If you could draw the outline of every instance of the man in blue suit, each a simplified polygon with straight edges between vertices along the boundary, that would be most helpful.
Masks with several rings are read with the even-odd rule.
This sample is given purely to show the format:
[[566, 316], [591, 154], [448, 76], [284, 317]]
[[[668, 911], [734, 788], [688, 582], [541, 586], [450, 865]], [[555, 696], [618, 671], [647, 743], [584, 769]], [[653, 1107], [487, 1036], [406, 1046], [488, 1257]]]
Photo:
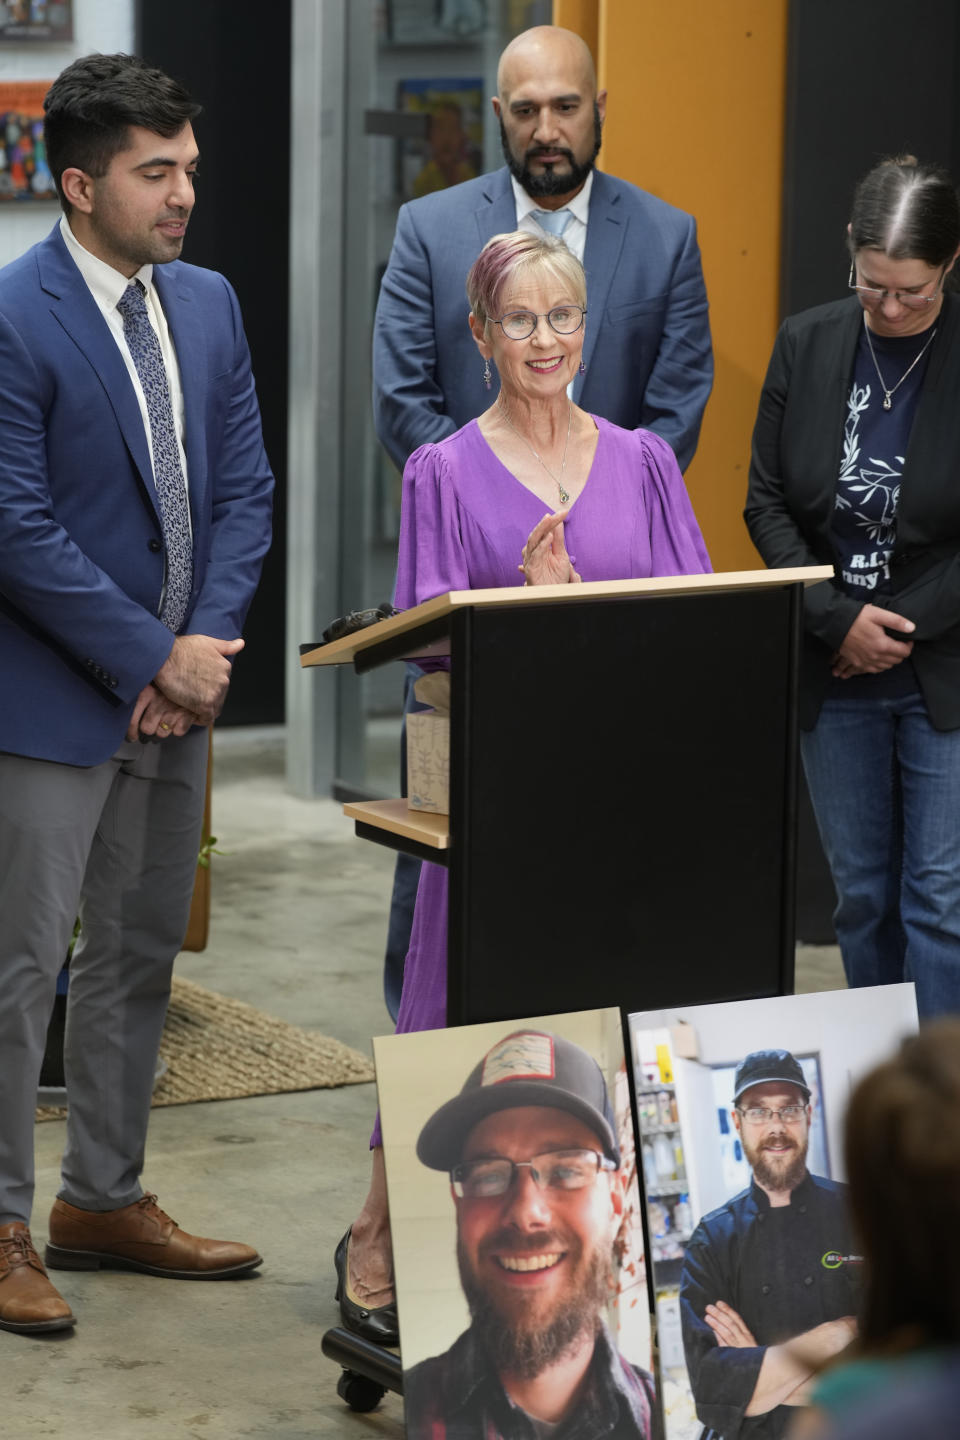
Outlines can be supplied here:
[[140, 1183], [152, 1086], [173, 964], [185, 931], [200, 840], [209, 725], [223, 706], [247, 608], [269, 543], [272, 482], [237, 299], [223, 277], [177, 261], [193, 205], [198, 153], [191, 122], [200, 109], [174, 80], [128, 56], [93, 56], [74, 62], [54, 83], [45, 101], [48, 156], [65, 214], [51, 235], [0, 273], [0, 933], [0, 1328], [23, 1334], [69, 1328], [75, 1317], [48, 1279], [29, 1235], [33, 1190], [33, 1109], [56, 980], [78, 915], [82, 928], [72, 958], [64, 1058], [69, 1107], [61, 1189], [50, 1217], [46, 1263], [66, 1269], [121, 1268], [180, 1278], [219, 1278], [249, 1271], [261, 1262], [252, 1247], [189, 1235], [164, 1213]]
[[574, 385], [573, 401], [626, 428], [647, 427], [667, 439], [684, 469], [693, 456], [713, 375], [707, 304], [694, 221], [690, 216], [634, 186], [595, 170], [606, 106], [606, 92], [597, 93], [593, 60], [584, 42], [570, 31], [543, 25], [519, 35], [502, 54], [493, 108], [500, 121], [506, 166], [494, 173], [412, 201], [401, 209], [377, 308], [373, 350], [375, 420], [378, 436], [400, 469], [417, 446], [443, 438], [483, 411], [491, 401], [467, 322], [466, 275], [481, 248], [493, 235], [520, 227], [560, 234], [585, 265], [588, 295], [583, 375]]
[[[574, 402], [625, 428], [647, 427], [669, 441], [683, 470], [693, 457], [713, 374], [707, 303], [694, 218], [632, 185], [595, 170], [605, 116], [606, 92], [598, 93], [592, 55], [578, 35], [558, 27], [540, 25], [517, 36], [501, 55], [493, 109], [500, 121], [505, 168], [403, 205], [378, 302], [373, 343], [374, 412], [378, 437], [400, 470], [418, 446], [444, 438], [481, 413], [496, 395], [487, 387], [467, 322], [466, 275], [481, 248], [493, 235], [522, 228], [560, 233], [586, 269], [588, 300], [583, 357], [586, 373], [573, 383]], [[385, 985], [391, 1013], [395, 1014], [420, 862], [399, 856], [388, 940]]]

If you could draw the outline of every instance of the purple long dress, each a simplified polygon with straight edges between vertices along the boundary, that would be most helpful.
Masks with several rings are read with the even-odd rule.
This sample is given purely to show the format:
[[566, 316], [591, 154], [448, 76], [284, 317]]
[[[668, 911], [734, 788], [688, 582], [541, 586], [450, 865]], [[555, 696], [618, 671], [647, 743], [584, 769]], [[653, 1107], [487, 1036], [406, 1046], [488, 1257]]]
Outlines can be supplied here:
[[[523, 543], [549, 507], [511, 474], [491, 450], [475, 419], [444, 441], [423, 446], [412, 454], [404, 470], [396, 604], [404, 610], [447, 591], [522, 585], [518, 568]], [[594, 460], [586, 483], [565, 524], [565, 543], [574, 565], [584, 581], [637, 578], [711, 572], [712, 567], [672, 450], [661, 438], [646, 430], [627, 431], [594, 416], [599, 433]], [[447, 877], [444, 868], [424, 862], [420, 878], [396, 1032], [442, 1028], [446, 1022]]]

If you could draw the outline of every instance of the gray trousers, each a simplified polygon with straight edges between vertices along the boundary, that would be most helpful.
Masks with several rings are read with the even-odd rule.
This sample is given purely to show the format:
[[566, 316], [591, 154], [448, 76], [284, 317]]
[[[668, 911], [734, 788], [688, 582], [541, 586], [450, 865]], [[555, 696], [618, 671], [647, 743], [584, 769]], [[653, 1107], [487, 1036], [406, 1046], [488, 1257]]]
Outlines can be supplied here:
[[37, 1088], [56, 985], [77, 915], [83, 925], [70, 966], [64, 1060], [68, 1102], [67, 1137], [60, 1196], [80, 1208], [103, 1211], [133, 1203], [143, 1194], [140, 1181], [156, 1061], [169, 995], [173, 963], [186, 930], [199, 848], [205, 789], [208, 731], [196, 728], [186, 736], [150, 744], [124, 742], [110, 760], [89, 769], [0, 753], [0, 1224], [30, 1219], [34, 1186], [34, 1114]]

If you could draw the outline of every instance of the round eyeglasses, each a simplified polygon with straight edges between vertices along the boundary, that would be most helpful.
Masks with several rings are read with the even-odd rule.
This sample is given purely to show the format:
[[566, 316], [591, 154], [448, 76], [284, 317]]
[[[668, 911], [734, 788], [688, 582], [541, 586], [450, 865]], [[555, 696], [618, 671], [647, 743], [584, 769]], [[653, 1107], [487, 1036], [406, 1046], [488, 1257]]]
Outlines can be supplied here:
[[891, 298], [904, 307], [916, 311], [923, 310], [939, 298], [946, 276], [946, 266], [941, 270], [940, 277], [932, 294], [918, 294], [908, 290], [889, 290], [855, 284], [855, 263], [851, 262], [848, 287], [856, 293], [864, 307], [873, 308], [883, 303], [886, 299]]
[[534, 1182], [539, 1190], [566, 1192], [580, 1190], [593, 1183], [602, 1170], [610, 1171], [618, 1169], [615, 1163], [607, 1157], [589, 1149], [572, 1149], [546, 1152], [536, 1155], [526, 1162], [515, 1162], [505, 1157], [487, 1157], [460, 1164], [449, 1173], [456, 1196], [470, 1200], [494, 1198], [504, 1195], [512, 1185], [519, 1169], [529, 1168]]
[[507, 338], [519, 341], [530, 337], [535, 332], [539, 318], [544, 318], [556, 334], [567, 335], [575, 333], [583, 326], [586, 308], [570, 305], [554, 306], [550, 311], [540, 313], [521, 310], [506, 313], [494, 322], [500, 325]]
[[749, 1123], [758, 1125], [768, 1123], [775, 1118], [787, 1124], [799, 1123], [807, 1108], [803, 1105], [794, 1104], [777, 1109], [755, 1106], [745, 1108], [737, 1107], [740, 1113]]

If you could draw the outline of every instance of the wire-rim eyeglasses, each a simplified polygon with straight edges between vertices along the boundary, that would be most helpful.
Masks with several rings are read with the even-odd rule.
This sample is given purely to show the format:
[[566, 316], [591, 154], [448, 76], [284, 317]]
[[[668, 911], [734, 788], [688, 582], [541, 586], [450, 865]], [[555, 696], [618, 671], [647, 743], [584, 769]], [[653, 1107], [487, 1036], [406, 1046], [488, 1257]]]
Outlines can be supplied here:
[[746, 1108], [737, 1106], [738, 1111], [750, 1124], [763, 1124], [768, 1123], [775, 1118], [787, 1124], [794, 1124], [799, 1122], [806, 1112], [806, 1106], [801, 1104], [793, 1104], [776, 1109], [768, 1107], [752, 1106]]
[[519, 341], [534, 335], [540, 318], [545, 318], [551, 329], [559, 335], [569, 335], [575, 333], [582, 327], [587, 310], [583, 307], [572, 305], [557, 305], [547, 312], [534, 312], [523, 310], [508, 312], [495, 320], [507, 338]]
[[941, 270], [940, 277], [932, 294], [926, 295], [917, 294], [904, 290], [889, 290], [855, 284], [856, 264], [852, 260], [848, 282], [848, 287], [856, 293], [862, 304], [870, 308], [878, 306], [890, 297], [906, 308], [920, 312], [940, 298], [947, 271], [946, 265]]
[[461, 1163], [449, 1173], [456, 1196], [469, 1200], [497, 1198], [507, 1193], [514, 1183], [519, 1169], [529, 1168], [535, 1185], [540, 1191], [567, 1192], [580, 1190], [593, 1183], [601, 1171], [612, 1171], [619, 1168], [610, 1158], [591, 1149], [566, 1149], [544, 1152], [533, 1156], [529, 1161], [517, 1162], [503, 1156], [491, 1156]]

